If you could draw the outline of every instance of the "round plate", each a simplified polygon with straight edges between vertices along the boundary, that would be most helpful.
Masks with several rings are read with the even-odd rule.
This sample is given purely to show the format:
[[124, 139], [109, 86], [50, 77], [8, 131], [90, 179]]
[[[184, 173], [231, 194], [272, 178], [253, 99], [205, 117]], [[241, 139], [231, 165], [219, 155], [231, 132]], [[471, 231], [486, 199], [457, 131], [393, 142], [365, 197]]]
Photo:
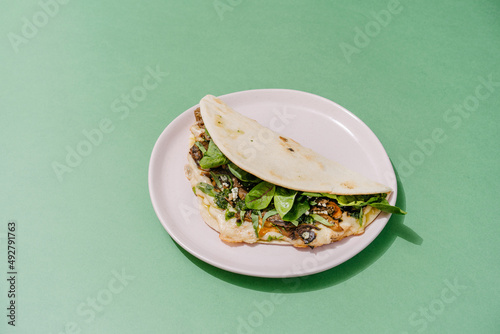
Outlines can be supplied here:
[[[172, 238], [188, 252], [205, 262], [228, 271], [246, 275], [262, 277], [288, 277], [301, 276], [321, 272], [343, 263], [367, 247], [382, 230], [390, 218], [390, 214], [382, 213], [366, 229], [364, 234], [346, 238], [338, 242], [313, 249], [298, 249], [290, 245], [246, 244], [227, 244], [219, 239], [218, 233], [205, 224], [199, 213], [197, 200], [184, 173], [184, 167], [187, 163], [189, 130], [194, 121], [194, 111], [198, 104], [181, 114], [164, 130], [154, 146], [149, 167], [149, 190], [153, 206], [160, 221]], [[285, 89], [264, 89], [238, 92], [219, 97], [238, 112], [283, 135], [289, 137], [327, 157], [373, 180], [390, 186], [394, 190], [388, 201], [394, 206], [397, 195], [397, 183], [391, 163], [381, 143], [371, 130], [358, 118], [346, 109], [331, 101], [313, 94]]]

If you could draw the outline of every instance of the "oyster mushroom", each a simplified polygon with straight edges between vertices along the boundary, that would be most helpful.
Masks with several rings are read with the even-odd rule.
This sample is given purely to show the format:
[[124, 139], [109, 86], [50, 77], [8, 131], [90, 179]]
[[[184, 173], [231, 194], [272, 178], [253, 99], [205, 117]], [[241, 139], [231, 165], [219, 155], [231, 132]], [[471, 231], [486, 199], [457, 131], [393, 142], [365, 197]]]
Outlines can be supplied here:
[[343, 229], [339, 224], [339, 220], [337, 219], [335, 219], [328, 215], [324, 214], [320, 214], [319, 216], [320, 216], [328, 221], [328, 222], [332, 224], [332, 226], [329, 226], [329, 228], [336, 232], [342, 232], [343, 230]]
[[340, 219], [342, 215], [342, 211], [338, 205], [333, 201], [325, 199], [320, 199], [315, 207], [313, 207], [312, 212], [318, 214], [323, 215], [321, 214], [327, 215], [333, 218], [334, 219]]
[[342, 216], [342, 211], [338, 205], [334, 202], [332, 201], [328, 201], [328, 203], [326, 203], [326, 208], [330, 216], [334, 219], [340, 219]]

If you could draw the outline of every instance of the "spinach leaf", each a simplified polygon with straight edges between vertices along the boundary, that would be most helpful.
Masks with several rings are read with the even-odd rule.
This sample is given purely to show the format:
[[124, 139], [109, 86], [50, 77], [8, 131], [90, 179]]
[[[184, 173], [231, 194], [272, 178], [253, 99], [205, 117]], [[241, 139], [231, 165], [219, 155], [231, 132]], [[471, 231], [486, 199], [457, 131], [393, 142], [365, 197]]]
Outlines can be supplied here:
[[257, 237], [258, 237], [259, 227], [259, 214], [254, 211], [252, 211], [251, 216], [253, 227], [255, 231]]
[[260, 179], [253, 175], [240, 168], [233, 163], [228, 163], [228, 168], [233, 175], [240, 180], [244, 182], [246, 182], [257, 183], [261, 181]]
[[295, 200], [294, 204], [289, 212], [281, 218], [285, 221], [289, 221], [295, 224], [295, 221], [300, 217], [307, 211], [311, 208], [310, 207], [308, 200], [306, 196], [300, 196]]
[[324, 225], [329, 226], [333, 226], [333, 224], [331, 223], [326, 219], [319, 215], [315, 214], [311, 214], [310, 216], [315, 220]]
[[275, 191], [275, 187], [273, 184], [263, 181], [258, 184], [252, 188], [245, 198], [245, 203], [246, 207], [251, 209], [258, 210], [262, 210], [266, 208], [270, 203], [273, 198]]
[[395, 206], [391, 206], [386, 199], [386, 194], [355, 195], [338, 195], [323, 193], [315, 193], [305, 192], [301, 194], [303, 195], [311, 197], [325, 197], [330, 198], [336, 200], [339, 206], [347, 206], [351, 207], [360, 208], [369, 205], [382, 211], [387, 212], [394, 214], [400, 214], [404, 215], [408, 213]]
[[408, 213], [404, 211], [398, 207], [394, 206], [391, 206], [385, 198], [383, 201], [369, 204], [371, 205], [371, 206], [382, 211], [394, 214], [400, 214], [404, 215]]
[[350, 216], [358, 220], [362, 219], [363, 213], [363, 209], [361, 208], [357, 209], [359, 210], [354, 210], [350, 212], [349, 211], [349, 216]]
[[201, 142], [196, 141], [195, 143], [196, 145], [200, 150], [204, 155], [206, 153], [206, 149], [205, 148], [201, 143]]
[[204, 193], [211, 196], [215, 196], [216, 194], [215, 190], [214, 192], [214, 187], [210, 184], [204, 182], [200, 182], [195, 186]]
[[[337, 200], [340, 206], [349, 206], [359, 208], [369, 205], [382, 211], [394, 214], [399, 214], [404, 215], [408, 213], [399, 208], [395, 206], [390, 205], [386, 198], [385, 199], [386, 194], [377, 194], [375, 195], [367, 195], [345, 196], [338, 196]], [[362, 211], [359, 218], [361, 222], [362, 219]]]
[[283, 217], [292, 209], [296, 195], [297, 195], [297, 191], [292, 190], [284, 188], [277, 186], [274, 197], [274, 204], [280, 216]]
[[323, 197], [323, 194], [319, 193], [307, 192], [303, 192], [302, 195], [310, 197]]
[[331, 195], [337, 197], [335, 198], [340, 206], [362, 207], [374, 202], [380, 201], [384, 199], [385, 198], [378, 194], [374, 195]]
[[244, 217], [246, 212], [245, 210], [241, 210], [239, 213], [240, 218], [239, 219], [238, 221], [237, 219], [237, 226], [240, 226], [244, 221]]
[[203, 157], [199, 162], [201, 168], [205, 169], [217, 167], [228, 163], [229, 159], [226, 157], [224, 155], [215, 144], [212, 140], [209, 143], [208, 150], [204, 153]]
[[231, 189], [233, 188], [233, 182], [229, 175], [222, 173], [215, 173], [211, 169], [210, 174], [212, 178], [216, 184], [216, 186], [220, 189], [228, 188]]
[[358, 207], [353, 207], [348, 211], [348, 215], [353, 218], [355, 218], [358, 222], [361, 227], [363, 224], [363, 213], [364, 215], [363, 207], [357, 208]]
[[216, 184], [219, 189], [223, 189], [222, 183], [220, 182], [219, 175], [211, 171], [210, 172], [210, 176], [211, 174], [212, 178]]
[[336, 200], [339, 206], [348, 206], [359, 207], [364, 206], [370, 203], [376, 201], [380, 198], [383, 198], [381, 194], [371, 195], [338, 195], [326, 193], [316, 193], [304, 192], [303, 195], [311, 197], [324, 197]]

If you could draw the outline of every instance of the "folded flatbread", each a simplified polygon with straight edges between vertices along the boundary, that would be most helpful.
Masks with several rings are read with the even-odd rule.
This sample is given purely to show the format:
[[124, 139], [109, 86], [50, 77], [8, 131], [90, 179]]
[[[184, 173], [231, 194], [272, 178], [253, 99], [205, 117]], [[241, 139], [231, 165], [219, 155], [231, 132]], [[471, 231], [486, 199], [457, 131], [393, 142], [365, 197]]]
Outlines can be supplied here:
[[283, 136], [238, 113], [216, 97], [207, 94], [200, 102], [200, 107], [195, 110], [195, 123], [191, 128], [190, 149], [185, 170], [194, 192], [199, 198], [201, 216], [208, 225], [218, 232], [221, 239], [226, 242], [289, 244], [298, 247], [315, 247], [331, 243], [352, 235], [359, 235], [383, 211], [400, 214], [406, 214], [402, 210], [389, 204], [386, 198], [392, 189], [379, 183], [372, 181], [334, 161], [328, 159], [289, 138]]

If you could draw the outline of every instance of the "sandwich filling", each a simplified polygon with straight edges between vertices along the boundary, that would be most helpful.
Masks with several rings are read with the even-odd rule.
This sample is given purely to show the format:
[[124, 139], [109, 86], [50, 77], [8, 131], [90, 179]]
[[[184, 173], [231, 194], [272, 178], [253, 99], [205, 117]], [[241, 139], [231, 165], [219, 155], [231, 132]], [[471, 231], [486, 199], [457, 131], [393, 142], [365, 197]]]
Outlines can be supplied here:
[[253, 243], [257, 242], [291, 244], [297, 247], [314, 247], [340, 240], [348, 236], [364, 233], [364, 228], [370, 224], [381, 211], [399, 214], [406, 214], [402, 210], [389, 204], [387, 200], [388, 193], [382, 193], [363, 195], [338, 195], [327, 193], [303, 192], [282, 187], [263, 180], [240, 168], [232, 162], [220, 151], [207, 130], [199, 108], [194, 111], [196, 123], [191, 127], [190, 147], [186, 173], [195, 194], [199, 197], [202, 216], [209, 226], [218, 231], [221, 239], [227, 242], [242, 242]]

